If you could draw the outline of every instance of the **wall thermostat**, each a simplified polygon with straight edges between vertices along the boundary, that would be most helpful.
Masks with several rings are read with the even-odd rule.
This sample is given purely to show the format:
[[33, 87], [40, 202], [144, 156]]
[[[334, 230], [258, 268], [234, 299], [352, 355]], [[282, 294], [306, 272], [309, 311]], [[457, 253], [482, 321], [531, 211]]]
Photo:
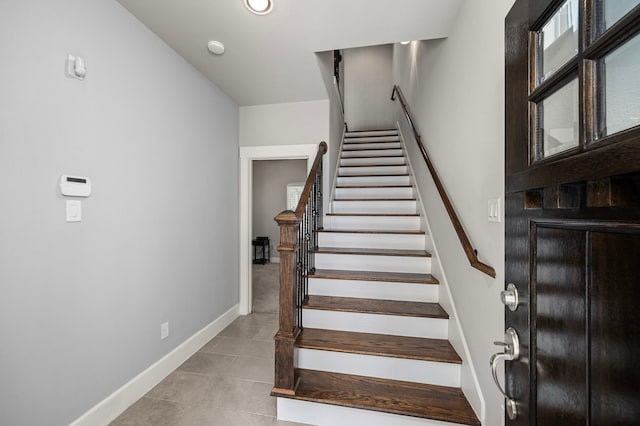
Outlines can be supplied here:
[[91, 193], [91, 181], [88, 177], [83, 177], [67, 175], [62, 175], [60, 179], [60, 188], [62, 195], [66, 196], [81, 197], [88, 197]]

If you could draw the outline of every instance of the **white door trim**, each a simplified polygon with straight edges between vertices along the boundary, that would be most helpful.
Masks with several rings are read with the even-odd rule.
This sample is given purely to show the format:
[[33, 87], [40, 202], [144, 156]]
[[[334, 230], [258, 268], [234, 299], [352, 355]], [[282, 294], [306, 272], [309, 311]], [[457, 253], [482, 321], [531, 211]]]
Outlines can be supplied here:
[[251, 313], [252, 309], [251, 267], [252, 263], [251, 241], [252, 231], [252, 160], [307, 159], [307, 174], [310, 170], [318, 148], [318, 144], [304, 144], [299, 145], [256, 146], [240, 147], [240, 200], [239, 255], [239, 314], [244, 315]]

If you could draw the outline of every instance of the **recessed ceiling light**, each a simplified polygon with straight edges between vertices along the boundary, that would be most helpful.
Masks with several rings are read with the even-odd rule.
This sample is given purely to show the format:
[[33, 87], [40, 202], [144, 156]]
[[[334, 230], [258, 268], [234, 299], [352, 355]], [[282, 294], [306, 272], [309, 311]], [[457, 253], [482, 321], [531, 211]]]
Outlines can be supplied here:
[[403, 41], [399, 43], [402, 45], [407, 45], [411, 43], [411, 41]]
[[273, 8], [273, 0], [244, 0], [245, 5], [252, 13], [260, 15], [265, 15], [269, 13]]
[[207, 46], [209, 51], [214, 54], [219, 55], [223, 54], [225, 50], [224, 44], [218, 41], [213, 40], [208, 42]]

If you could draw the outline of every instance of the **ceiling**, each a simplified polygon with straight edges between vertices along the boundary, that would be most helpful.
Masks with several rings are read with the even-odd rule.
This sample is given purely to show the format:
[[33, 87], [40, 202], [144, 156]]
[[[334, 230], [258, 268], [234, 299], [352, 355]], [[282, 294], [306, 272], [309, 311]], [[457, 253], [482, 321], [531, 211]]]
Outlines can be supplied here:
[[[269, 15], [261, 16], [253, 14], [246, 9], [242, 0], [117, 0], [127, 9], [211, 81], [242, 106], [327, 99], [327, 95], [314, 52], [392, 43], [407, 40], [421, 40], [445, 37], [463, 0], [274, 0], [274, 9]], [[224, 55], [216, 56], [208, 52], [207, 43], [211, 40], [221, 41], [226, 47]]]

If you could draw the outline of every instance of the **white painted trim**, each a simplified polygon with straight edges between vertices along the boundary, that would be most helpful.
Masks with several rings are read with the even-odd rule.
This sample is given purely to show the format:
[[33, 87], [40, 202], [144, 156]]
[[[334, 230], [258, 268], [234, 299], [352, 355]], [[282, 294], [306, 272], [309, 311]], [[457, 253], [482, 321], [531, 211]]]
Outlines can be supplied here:
[[[413, 174], [413, 167], [406, 147], [406, 143], [401, 128], [400, 124], [397, 120], [396, 125], [407, 161], [414, 187], [422, 220], [424, 221], [425, 230], [428, 235], [431, 235], [432, 271], [437, 271], [438, 278], [440, 282], [440, 289], [439, 298], [447, 298], [450, 309], [448, 313], [450, 317], [449, 328], [449, 340], [463, 360], [461, 377], [462, 389], [468, 401], [476, 413], [480, 412], [478, 416], [483, 424], [486, 416], [486, 402], [479, 381], [476, 371], [457, 311], [452, 293], [443, 267], [441, 261], [426, 213], [417, 182]], [[464, 386], [465, 380], [465, 376], [470, 377], [473, 386], [472, 390]], [[458, 335], [452, 337], [452, 332]]]
[[[338, 180], [339, 170], [341, 159], [342, 148], [344, 143], [347, 127], [346, 123], [345, 123], [342, 130], [342, 134], [338, 150], [339, 155], [338, 156], [333, 178], [332, 185], [330, 193], [330, 197], [325, 204], [326, 208], [325, 213], [333, 213], [332, 208], [332, 203], [329, 202], [335, 199], [335, 195], [336, 187]], [[328, 225], [327, 224], [327, 219], [326, 217], [322, 219], [325, 220], [324, 226]], [[344, 114], [342, 114], [343, 120], [344, 118]]]
[[162, 358], [153, 364], [106, 398], [97, 404], [73, 422], [69, 426], [82, 426], [107, 425], [155, 386], [236, 319], [239, 315], [239, 306], [236, 305], [189, 338], [184, 342]]
[[[240, 215], [239, 238], [240, 261], [239, 280], [239, 311], [241, 315], [246, 315], [252, 312], [251, 263], [252, 256], [251, 249], [252, 221], [252, 160], [307, 159], [307, 169], [309, 173], [318, 148], [318, 144], [303, 144], [301, 145], [285, 145], [240, 147], [239, 152], [240, 160]], [[325, 175], [325, 189], [327, 179]]]

